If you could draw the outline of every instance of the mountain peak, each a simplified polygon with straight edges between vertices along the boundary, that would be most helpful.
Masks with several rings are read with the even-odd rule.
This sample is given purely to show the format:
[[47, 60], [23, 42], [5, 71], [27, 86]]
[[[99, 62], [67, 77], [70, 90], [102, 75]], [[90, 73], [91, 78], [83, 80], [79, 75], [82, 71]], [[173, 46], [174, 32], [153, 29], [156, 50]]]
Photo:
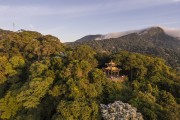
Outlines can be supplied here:
[[115, 32], [102, 35], [101, 34], [95, 35], [88, 35], [84, 37], [80, 38], [82, 39], [76, 40], [79, 42], [93, 40], [102, 40], [106, 39], [117, 38], [127, 35], [134, 33], [138, 34], [139, 35], [147, 35], [152, 36], [160, 34], [166, 34], [173, 37], [178, 38], [180, 38], [180, 29], [169, 28], [161, 26], [155, 26], [151, 27], [143, 29], [136, 30], [132, 30], [121, 32]]
[[99, 34], [95, 35], [88, 35], [81, 38], [77, 40], [77, 42], [81, 42], [85, 41], [94, 40], [97, 38], [103, 36]]
[[140, 35], [149, 34], [151, 36], [153, 36], [159, 34], [165, 34], [164, 30], [160, 27], [150, 27], [152, 28], [143, 29], [145, 30], [140, 30], [139, 33]]
[[149, 28], [149, 31], [153, 32], [157, 32], [161, 33], [165, 31], [160, 27], [158, 25], [157, 27], [153, 27]]

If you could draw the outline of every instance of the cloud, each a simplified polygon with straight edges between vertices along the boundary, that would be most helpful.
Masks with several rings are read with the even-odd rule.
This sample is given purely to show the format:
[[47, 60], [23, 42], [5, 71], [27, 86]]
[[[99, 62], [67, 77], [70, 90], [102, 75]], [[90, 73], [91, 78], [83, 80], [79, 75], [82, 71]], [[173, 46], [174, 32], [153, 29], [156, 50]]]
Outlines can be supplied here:
[[180, 21], [170, 21], [172, 22], [167, 22], [161, 23], [158, 25], [170, 25], [180, 23]]
[[[169, 25], [173, 25], [179, 23], [180, 23], [180, 21], [172, 21], [170, 22], [164, 22], [158, 23], [144, 24], [138, 24], [138, 26], [136, 25], [126, 26], [127, 28], [131, 28], [131, 29], [133, 28], [138, 29], [146, 27], [145, 28], [151, 27], [155, 26], [154, 27], [158, 26], [163, 28], [167, 28], [167, 27], [164, 26]], [[176, 28], [169, 28], [168, 26], [168, 29], [174, 30], [173, 29], [175, 30]], [[178, 27], [178, 29], [179, 29], [179, 28]]]
[[176, 28], [172, 28], [163, 26], [159, 26], [162, 28], [163, 28], [163, 29], [167, 34], [171, 36], [178, 37], [180, 38], [180, 29]]
[[173, 2], [180, 2], [180, 0], [173, 0]]
[[0, 5], [0, 12], [3, 12], [9, 9], [10, 7], [6, 5]]
[[32, 29], [34, 29], [34, 26], [31, 24], [29, 24], [29, 28]]
[[[132, 10], [142, 8], [144, 8], [155, 5], [165, 4], [170, 3], [168, 2], [173, 0], [170, 0], [132, 0], [128, 2], [126, 0], [122, 0], [118, 1], [114, 0], [113, 1], [105, 0], [105, 2], [99, 2], [97, 1], [90, 4], [83, 4], [65, 5], [54, 6], [40, 5], [9, 5], [0, 5], [0, 17], [9, 16], [16, 16], [20, 17], [20, 16], [24, 17], [29, 16], [46, 16], [53, 15], [72, 16], [77, 16], [93, 14], [101, 14], [106, 13], [119, 11], [120, 12]], [[180, 1], [180, 0], [174, 0], [175, 1]]]

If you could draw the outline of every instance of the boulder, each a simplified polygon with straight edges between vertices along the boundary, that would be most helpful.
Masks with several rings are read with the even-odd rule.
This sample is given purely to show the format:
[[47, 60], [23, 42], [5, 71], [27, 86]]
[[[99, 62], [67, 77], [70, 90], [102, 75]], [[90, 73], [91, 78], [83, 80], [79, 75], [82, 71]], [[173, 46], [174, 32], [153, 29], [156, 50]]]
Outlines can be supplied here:
[[100, 105], [100, 107], [103, 119], [106, 120], [143, 120], [143, 117], [141, 113], [137, 112], [137, 108], [133, 107], [129, 104], [128, 103], [124, 103], [121, 101], [116, 101], [113, 103], [111, 103], [107, 105], [103, 104]]

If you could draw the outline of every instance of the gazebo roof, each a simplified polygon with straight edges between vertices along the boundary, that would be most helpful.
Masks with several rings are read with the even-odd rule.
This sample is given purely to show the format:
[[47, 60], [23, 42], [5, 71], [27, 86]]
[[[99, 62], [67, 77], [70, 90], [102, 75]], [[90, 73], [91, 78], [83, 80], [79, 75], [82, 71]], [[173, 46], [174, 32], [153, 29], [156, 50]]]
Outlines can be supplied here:
[[116, 67], [106, 67], [105, 70], [118, 71], [120, 71], [120, 69]]
[[108, 66], [116, 66], [116, 65], [112, 60], [108, 63], [105, 64]]

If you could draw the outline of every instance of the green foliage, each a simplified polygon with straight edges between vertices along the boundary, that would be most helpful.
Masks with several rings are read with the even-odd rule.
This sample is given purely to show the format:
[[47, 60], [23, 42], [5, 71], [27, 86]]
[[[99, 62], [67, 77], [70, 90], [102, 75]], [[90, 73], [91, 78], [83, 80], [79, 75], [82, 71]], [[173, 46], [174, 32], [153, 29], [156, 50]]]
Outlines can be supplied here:
[[17, 98], [11, 95], [13, 94], [10, 92], [8, 92], [4, 98], [0, 99], [0, 115], [2, 119], [8, 119], [16, 114], [20, 107], [21, 106], [19, 102], [18, 104]]
[[159, 98], [158, 96], [159, 100], [158, 99], [159, 104], [161, 104], [162, 106], [171, 105], [176, 105], [176, 103], [175, 99], [172, 95], [171, 93], [164, 91], [160, 91], [159, 94]]
[[53, 96], [53, 97], [57, 97], [65, 94], [67, 89], [67, 86], [62, 84], [60, 85], [55, 85], [50, 91], [49, 89], [49, 94]]
[[23, 68], [25, 66], [25, 62], [23, 58], [20, 56], [14, 56], [9, 60], [13, 67], [14, 68]]
[[37, 77], [43, 75], [44, 75], [44, 71], [48, 69], [48, 67], [44, 64], [38, 62], [34, 62], [36, 63], [31, 64], [30, 68], [29, 72], [30, 70], [30, 75], [33, 77]]
[[95, 55], [96, 53], [92, 48], [88, 46], [82, 45], [83, 46], [79, 46], [74, 49], [73, 52], [68, 52], [68, 57], [71, 62], [71, 60], [75, 60], [82, 61], [82, 60], [86, 61], [91, 64], [92, 67], [96, 67], [97, 65], [97, 60], [95, 59]]
[[[91, 120], [102, 119], [99, 107], [100, 103], [108, 103], [120, 100], [131, 104], [136, 107], [143, 115], [145, 119], [149, 120], [153, 119], [164, 120], [175, 120], [180, 118], [179, 108], [180, 86], [179, 77], [176, 71], [166, 65], [163, 59], [146, 55], [124, 51], [114, 53], [117, 49], [113, 51], [113, 54], [109, 52], [98, 53], [91, 48], [85, 45], [72, 48], [65, 47], [58, 39], [50, 35], [43, 36], [39, 33], [31, 31], [25, 31], [13, 32], [0, 30], [1, 35], [0, 40], [0, 119], [21, 120], [40, 120], [44, 119], [61, 120], [72, 120], [76, 119], [81, 120]], [[123, 75], [128, 76], [126, 82], [114, 82], [107, 78], [105, 74], [101, 69], [111, 58], [122, 69], [120, 74]], [[106, 50], [111, 49], [108, 47], [112, 47], [113, 43], [109, 43]], [[100, 41], [96, 41], [97, 45]]]
[[71, 120], [75, 120], [73, 119], [80, 120], [97, 119], [99, 118], [98, 113], [98, 104], [94, 101], [88, 101], [90, 102], [86, 101], [61, 101], [57, 108], [57, 112], [59, 113], [55, 116], [54, 115], [54, 119], [59, 120], [65, 120], [63, 119]]
[[[113, 55], [112, 54], [112, 58], [123, 68], [124, 72], [128, 72], [129, 73], [129, 77], [131, 80], [136, 79], [141, 79], [146, 78], [150, 79], [154, 77], [156, 80], [155, 76], [156, 77], [159, 79], [163, 77], [167, 77], [172, 78], [174, 76], [172, 72], [171, 71], [170, 67], [169, 67], [166, 65], [164, 60], [156, 57], [155, 58], [153, 57], [143, 55], [136, 53], [131, 53], [124, 51], [121, 52]], [[157, 80], [153, 81], [156, 82], [156, 81]], [[152, 80], [154, 80], [153, 78]]]
[[23, 87], [27, 87], [25, 91], [24, 90], [20, 92], [17, 96], [18, 103], [19, 102], [24, 104], [22, 105], [26, 108], [33, 108], [37, 107], [38, 104], [40, 104], [42, 98], [44, 97], [48, 90], [50, 85], [52, 84], [53, 80], [52, 78], [48, 77], [47, 78], [43, 79], [45, 78], [35, 78], [30, 81], [29, 85]]
[[[143, 55], [135, 53], [131, 53], [124, 51], [120, 52], [113, 55], [112, 56], [112, 57], [116, 63], [118, 63], [121, 68], [123, 68], [122, 72], [127, 73], [129, 77], [130, 81], [129, 85], [131, 86], [133, 91], [130, 92], [134, 94], [128, 99], [129, 102], [140, 110], [146, 119], [165, 119], [178, 118], [179, 110], [178, 112], [179, 106], [179, 104], [177, 104], [175, 97], [179, 98], [179, 88], [177, 88], [180, 83], [178, 82], [177, 75], [173, 72], [171, 68], [166, 65], [164, 60], [159, 58], [148, 56]], [[165, 113], [170, 115], [172, 117], [166, 116], [164, 116]]]
[[[8, 61], [8, 58], [4, 56], [3, 56], [1, 57], [0, 58], [0, 62], [1, 60], [0, 67], [0, 84], [2, 84], [8, 80], [10, 82], [15, 82], [19, 81], [17, 80], [18, 79], [17, 77], [22, 74], [22, 70], [25, 66], [25, 62], [23, 58], [19, 56], [17, 56], [11, 57]], [[17, 79], [15, 80], [14, 78], [15, 78]]]

